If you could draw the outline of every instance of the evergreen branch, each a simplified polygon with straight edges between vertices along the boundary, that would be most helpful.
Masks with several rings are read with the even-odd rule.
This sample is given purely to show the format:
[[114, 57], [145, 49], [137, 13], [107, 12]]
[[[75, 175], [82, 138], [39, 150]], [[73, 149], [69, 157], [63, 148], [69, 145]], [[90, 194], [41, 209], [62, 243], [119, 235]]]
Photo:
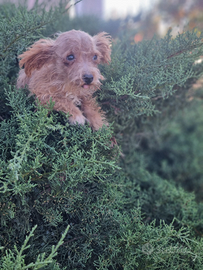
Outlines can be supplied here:
[[25, 270], [31, 268], [35, 270], [39, 269], [53, 262], [53, 258], [57, 255], [57, 251], [60, 246], [63, 245], [64, 241], [63, 241], [67, 234], [70, 227], [70, 225], [67, 226], [66, 230], [65, 230], [56, 246], [52, 246], [52, 250], [48, 257], [45, 260], [45, 253], [38, 255], [36, 262], [25, 265], [24, 261], [25, 255], [22, 255], [24, 251], [30, 248], [30, 245], [28, 245], [30, 238], [34, 236], [34, 232], [37, 227], [37, 225], [35, 225], [32, 229], [28, 236], [26, 236], [26, 238], [19, 252], [16, 246], [14, 246], [15, 253], [16, 251], [17, 256], [14, 256], [14, 253], [11, 251], [7, 252], [7, 254], [3, 259], [3, 267], [5, 266], [5, 268], [0, 268], [2, 269], [0, 270], [11, 270], [10, 266], [9, 269], [7, 267], [7, 258], [11, 264], [11, 258], [9, 257], [12, 257], [12, 265], [14, 270]]
[[[55, 21], [55, 17], [54, 17], [50, 19], [43, 23], [43, 22], [39, 25], [33, 28], [28, 29], [24, 35], [22, 32], [22, 34], [14, 37], [14, 38], [7, 46], [3, 51], [3, 54], [0, 54], [0, 55], [2, 58], [4, 53], [5, 54], [9, 48], [13, 45], [19, 40], [23, 37], [29, 35], [27, 34], [31, 33], [36, 30], [40, 29], [49, 24], [54, 22]], [[63, 14], [69, 10], [72, 6], [77, 4], [78, 3], [82, 1], [83, 0], [80, 0], [78, 1], [69, 7], [64, 9], [64, 11], [60, 13]]]
[[192, 50], [203, 46], [203, 45], [202, 41], [201, 43], [190, 46], [186, 49], [184, 49], [175, 53], [176, 54], [173, 54], [167, 57], [167, 59], [174, 57], [181, 54], [185, 52], [189, 52], [187, 51]]
[[[168, 59], [173, 58], [186, 52], [188, 52], [193, 49], [195, 49], [199, 47], [203, 47], [203, 43], [199, 43], [199, 44], [187, 47], [187, 48], [177, 52], [171, 55], [166, 57], [167, 58], [163, 60], [159, 63], [155, 65], [144, 65], [138, 68], [140, 68], [140, 69], [144, 70], [150, 67], [157, 68], [158, 68], [164, 65]], [[172, 64], [174, 63], [168, 64], [170, 63], [167, 63], [167, 67], [174, 65]], [[188, 56], [187, 58], [189, 58]]]
[[56, 246], [52, 246], [52, 251], [50, 255], [45, 259], [45, 262], [50, 260], [57, 255], [57, 251], [60, 246], [63, 245], [64, 241], [63, 241], [67, 234], [70, 227], [70, 225], [68, 225], [66, 229], [62, 235], [61, 238]]
[[[36, 27], [29, 29], [26, 34], [19, 35], [14, 38], [7, 46], [3, 51], [3, 53], [6, 53], [7, 50], [20, 39], [25, 36], [30, 32], [31, 33], [36, 30], [41, 28], [49, 23], [50, 22], [46, 22], [46, 23], [40, 25]], [[1, 57], [4, 55], [0, 55]]]
[[16, 261], [15, 270], [16, 270], [20, 269], [23, 255], [22, 255], [24, 251], [30, 247], [28, 244], [27, 246], [28, 242], [33, 235], [34, 237], [34, 231], [36, 230], [37, 226], [36, 224], [32, 229], [28, 236], [26, 236], [26, 238], [19, 252], [18, 251], [16, 246], [15, 245], [15, 250], [17, 254]]

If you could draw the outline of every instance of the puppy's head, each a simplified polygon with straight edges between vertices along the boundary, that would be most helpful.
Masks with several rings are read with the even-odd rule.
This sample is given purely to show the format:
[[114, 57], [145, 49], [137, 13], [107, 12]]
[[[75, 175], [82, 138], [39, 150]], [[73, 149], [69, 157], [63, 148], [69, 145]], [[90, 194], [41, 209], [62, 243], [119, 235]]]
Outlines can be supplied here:
[[110, 47], [110, 37], [104, 32], [98, 34], [93, 37], [82, 31], [73, 30], [60, 34], [56, 40], [48, 40], [42, 39], [33, 44], [30, 49], [29, 49], [20, 56], [20, 67], [24, 66], [26, 75], [31, 76], [32, 71], [48, 67], [46, 70], [54, 74], [53, 78], [64, 81], [62, 82], [86, 89], [94, 89], [100, 87], [100, 80], [104, 79], [98, 68], [98, 64], [103, 63], [109, 63], [111, 59], [110, 56], [111, 52]]

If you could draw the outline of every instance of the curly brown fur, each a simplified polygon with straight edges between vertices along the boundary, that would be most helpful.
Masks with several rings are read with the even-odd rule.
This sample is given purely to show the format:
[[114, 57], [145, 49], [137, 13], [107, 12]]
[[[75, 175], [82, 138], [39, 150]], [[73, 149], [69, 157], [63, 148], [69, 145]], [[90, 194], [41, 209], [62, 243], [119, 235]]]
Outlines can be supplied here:
[[110, 56], [110, 37], [104, 32], [98, 34], [93, 37], [82, 31], [71, 30], [63, 33], [58, 36], [56, 40], [46, 39], [41, 39], [33, 44], [28, 50], [19, 56], [20, 60], [20, 66], [25, 68], [20, 70], [17, 82], [17, 87], [21, 88], [27, 85], [31, 93], [36, 95], [42, 105], [46, 105], [51, 99], [55, 102], [54, 109], [58, 111], [62, 111], [70, 114], [69, 122], [73, 124], [77, 123], [84, 125], [87, 120], [93, 129], [97, 130], [107, 123], [103, 113], [98, 105], [92, 95], [99, 88], [101, 84], [100, 80], [104, 79], [98, 68], [98, 64], [103, 63], [109, 63], [111, 59]]

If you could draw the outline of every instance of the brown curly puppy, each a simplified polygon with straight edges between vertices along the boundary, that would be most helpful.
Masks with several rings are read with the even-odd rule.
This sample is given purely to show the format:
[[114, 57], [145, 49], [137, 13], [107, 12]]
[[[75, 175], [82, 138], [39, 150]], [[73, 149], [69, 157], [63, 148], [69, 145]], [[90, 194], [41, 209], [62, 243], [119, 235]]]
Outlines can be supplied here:
[[20, 60], [20, 66], [25, 68], [20, 70], [17, 82], [17, 87], [21, 88], [27, 85], [31, 93], [36, 95], [41, 104], [45, 105], [51, 100], [55, 102], [54, 109], [58, 111], [62, 111], [70, 114], [69, 122], [73, 124], [79, 124], [84, 125], [85, 121], [89, 122], [93, 130], [98, 130], [104, 124], [108, 125], [103, 114], [92, 95], [99, 88], [101, 84], [100, 80], [104, 79], [98, 68], [98, 64], [103, 63], [109, 63], [111, 50], [110, 49], [110, 37], [104, 32], [98, 34], [93, 37], [82, 31], [71, 30], [63, 33], [58, 36], [56, 40], [46, 39], [41, 39], [33, 44], [28, 50], [19, 56]]

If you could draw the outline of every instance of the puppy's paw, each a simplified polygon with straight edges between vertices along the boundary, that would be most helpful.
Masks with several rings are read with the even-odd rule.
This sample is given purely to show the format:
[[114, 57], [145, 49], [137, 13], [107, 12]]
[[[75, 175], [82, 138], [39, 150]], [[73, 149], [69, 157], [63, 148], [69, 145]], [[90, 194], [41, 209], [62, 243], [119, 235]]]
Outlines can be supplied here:
[[69, 122], [72, 124], [77, 124], [84, 125], [86, 120], [86, 118], [81, 114], [82, 115], [70, 116], [69, 118]]
[[93, 131], [96, 131], [103, 127], [103, 125], [107, 126], [108, 128], [109, 125], [107, 121], [105, 119], [101, 118], [102, 119], [97, 119], [95, 120], [94, 118], [94, 120], [90, 122], [90, 124], [92, 127]]

